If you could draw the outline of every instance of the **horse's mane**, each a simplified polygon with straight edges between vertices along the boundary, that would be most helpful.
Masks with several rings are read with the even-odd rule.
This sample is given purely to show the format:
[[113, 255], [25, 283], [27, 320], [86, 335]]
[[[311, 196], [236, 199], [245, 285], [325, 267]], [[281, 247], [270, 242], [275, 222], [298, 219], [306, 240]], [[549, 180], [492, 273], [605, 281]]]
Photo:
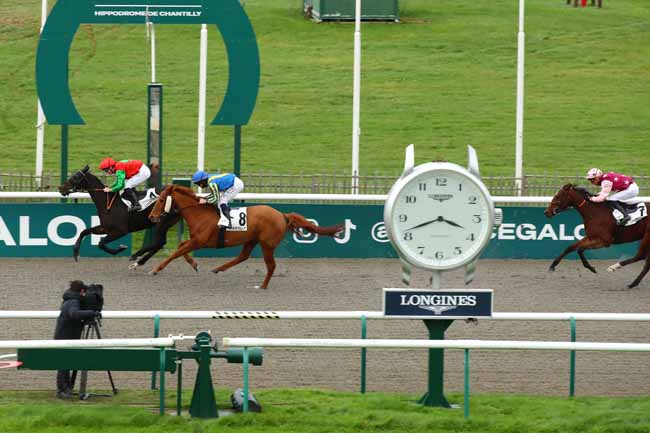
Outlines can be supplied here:
[[572, 184], [567, 184], [563, 187], [566, 188], [572, 189], [574, 190], [584, 198], [587, 199], [593, 196], [593, 194], [589, 192], [586, 188]]
[[190, 197], [194, 199], [198, 199], [194, 191], [190, 188], [179, 185], [170, 185], [168, 188], [172, 189], [177, 192], [183, 195]]

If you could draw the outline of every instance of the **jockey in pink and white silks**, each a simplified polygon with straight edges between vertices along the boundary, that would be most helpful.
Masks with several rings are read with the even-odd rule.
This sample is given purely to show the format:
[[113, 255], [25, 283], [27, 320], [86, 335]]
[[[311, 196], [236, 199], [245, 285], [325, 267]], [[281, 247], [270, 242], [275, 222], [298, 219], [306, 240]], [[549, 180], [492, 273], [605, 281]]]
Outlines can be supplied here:
[[596, 195], [590, 198], [591, 201], [598, 202], [608, 201], [616, 209], [624, 215], [624, 218], [617, 223], [620, 225], [624, 225], [631, 219], [619, 202], [623, 202], [627, 204], [635, 203], [635, 199], [639, 193], [639, 188], [633, 178], [625, 175], [613, 172], [603, 173], [599, 168], [593, 168], [588, 171], [586, 178], [593, 184], [601, 186], [601, 191]]

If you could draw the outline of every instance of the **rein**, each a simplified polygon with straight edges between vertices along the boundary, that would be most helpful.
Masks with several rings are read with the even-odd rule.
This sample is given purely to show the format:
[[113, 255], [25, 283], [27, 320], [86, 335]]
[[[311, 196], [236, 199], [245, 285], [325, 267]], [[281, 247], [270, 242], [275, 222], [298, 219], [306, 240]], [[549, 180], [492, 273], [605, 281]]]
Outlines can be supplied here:
[[586, 202], [586, 199], [583, 199], [581, 203], [577, 206], [579, 208], [583, 206]]

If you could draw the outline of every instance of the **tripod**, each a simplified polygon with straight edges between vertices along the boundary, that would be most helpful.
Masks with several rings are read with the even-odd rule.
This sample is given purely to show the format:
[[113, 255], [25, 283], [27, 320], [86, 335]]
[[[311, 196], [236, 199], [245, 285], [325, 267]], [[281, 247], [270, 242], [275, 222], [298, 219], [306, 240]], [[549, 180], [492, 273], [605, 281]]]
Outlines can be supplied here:
[[[98, 318], [85, 323], [82, 332], [81, 339], [90, 339], [94, 338], [101, 339], [101, 334], [99, 329], [102, 325]], [[87, 400], [92, 395], [86, 391], [87, 385], [87, 381], [88, 371], [81, 371], [80, 379], [79, 394], [80, 400]], [[114, 383], [112, 375], [110, 371], [106, 371], [111, 385], [112, 395], [116, 395], [118, 391]], [[78, 371], [74, 370], [71, 376], [71, 387], [74, 388]], [[91, 394], [109, 397], [111, 395], [100, 394]]]

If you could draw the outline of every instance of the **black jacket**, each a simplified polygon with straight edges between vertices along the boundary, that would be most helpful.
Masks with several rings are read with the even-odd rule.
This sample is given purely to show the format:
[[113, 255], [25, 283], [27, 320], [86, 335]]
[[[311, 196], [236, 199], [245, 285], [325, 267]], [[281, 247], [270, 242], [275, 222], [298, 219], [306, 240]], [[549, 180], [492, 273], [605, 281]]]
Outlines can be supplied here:
[[63, 295], [63, 302], [60, 308], [61, 313], [58, 318], [55, 332], [54, 339], [79, 339], [83, 330], [84, 322], [94, 318], [95, 312], [91, 310], [80, 310], [80, 293], [75, 291], [67, 290]]

